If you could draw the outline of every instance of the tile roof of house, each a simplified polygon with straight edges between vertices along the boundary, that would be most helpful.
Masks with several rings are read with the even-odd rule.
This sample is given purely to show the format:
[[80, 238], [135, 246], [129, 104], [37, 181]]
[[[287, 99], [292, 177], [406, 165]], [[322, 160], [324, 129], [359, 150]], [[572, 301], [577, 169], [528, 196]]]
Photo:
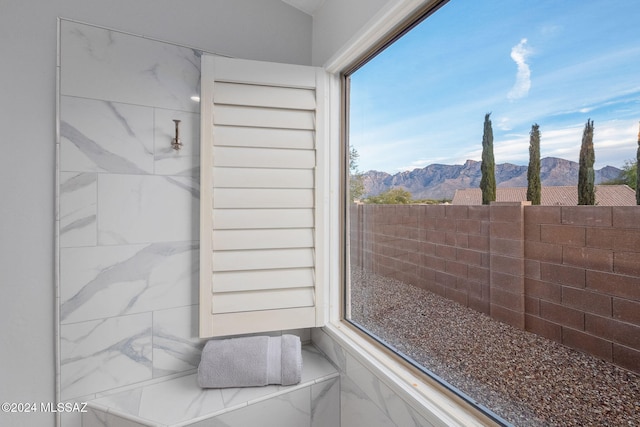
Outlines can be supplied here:
[[[635, 191], [626, 185], [596, 185], [596, 204], [602, 206], [627, 206], [636, 205], [635, 195]], [[542, 188], [541, 201], [541, 205], [547, 205], [574, 206], [578, 204], [577, 190], [577, 186], [548, 186]], [[457, 189], [451, 204], [456, 205], [482, 205], [482, 194], [480, 188]], [[501, 202], [526, 201], [526, 187], [498, 187], [496, 193], [496, 201]]]

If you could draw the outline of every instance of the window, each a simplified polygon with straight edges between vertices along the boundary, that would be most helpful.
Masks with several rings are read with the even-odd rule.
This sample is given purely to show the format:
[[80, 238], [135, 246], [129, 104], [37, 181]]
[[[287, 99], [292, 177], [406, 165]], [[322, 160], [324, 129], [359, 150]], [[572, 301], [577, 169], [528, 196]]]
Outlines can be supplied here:
[[[441, 3], [410, 23], [345, 73], [347, 133], [345, 193], [346, 238], [345, 316], [350, 322], [500, 422], [518, 425], [550, 425], [559, 421], [577, 425], [629, 422], [640, 377], [628, 371], [640, 366], [637, 356], [631, 363], [615, 356], [617, 351], [637, 352], [632, 342], [594, 327], [615, 322], [611, 308], [620, 296], [602, 283], [638, 283], [631, 269], [620, 273], [572, 258], [570, 254], [599, 253], [615, 259], [615, 250], [560, 239], [561, 222], [553, 227], [527, 222], [542, 210], [520, 204], [485, 206], [451, 204], [456, 190], [479, 188], [484, 118], [491, 120], [499, 188], [525, 188], [531, 128], [537, 123], [541, 133], [541, 158], [559, 176], [573, 177], [586, 121], [595, 121], [596, 184], [615, 179], [628, 160], [636, 157], [640, 94], [636, 74], [640, 60], [640, 36], [633, 31], [639, 13], [633, 1], [553, 2], [500, 1], [480, 2], [459, 0]], [[615, 325], [639, 336], [638, 322], [629, 317]], [[578, 207], [554, 207], [556, 215], [583, 216]], [[619, 403], [603, 402], [594, 389], [604, 390]], [[549, 186], [576, 185], [572, 180], [542, 183]], [[578, 232], [591, 233], [586, 219]]]

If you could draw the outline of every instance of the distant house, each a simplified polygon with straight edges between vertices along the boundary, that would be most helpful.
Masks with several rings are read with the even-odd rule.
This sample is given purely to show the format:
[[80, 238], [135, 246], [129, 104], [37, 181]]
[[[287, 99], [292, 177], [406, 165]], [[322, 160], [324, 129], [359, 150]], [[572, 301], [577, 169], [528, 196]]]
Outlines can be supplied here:
[[[596, 204], [600, 206], [629, 206], [636, 205], [635, 191], [627, 185], [596, 185]], [[541, 205], [570, 206], [574, 206], [578, 205], [577, 187], [573, 186], [548, 186], [542, 188], [541, 201]], [[468, 188], [456, 190], [452, 202], [453, 205], [482, 205], [482, 196], [480, 188]], [[496, 193], [496, 201], [501, 202], [526, 201], [526, 187], [498, 187]]]

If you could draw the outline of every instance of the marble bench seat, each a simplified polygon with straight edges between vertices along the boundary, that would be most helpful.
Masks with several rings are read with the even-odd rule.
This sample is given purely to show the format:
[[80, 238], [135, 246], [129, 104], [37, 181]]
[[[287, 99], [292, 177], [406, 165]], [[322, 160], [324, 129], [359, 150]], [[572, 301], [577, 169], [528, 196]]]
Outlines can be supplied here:
[[202, 389], [197, 384], [196, 373], [131, 389], [93, 400], [88, 402], [89, 411], [82, 416], [82, 427], [190, 426], [194, 427], [241, 426], [300, 426], [319, 427], [339, 425], [339, 392], [339, 372], [313, 345], [306, 345], [302, 347], [303, 367], [301, 382], [297, 385], [218, 389]]

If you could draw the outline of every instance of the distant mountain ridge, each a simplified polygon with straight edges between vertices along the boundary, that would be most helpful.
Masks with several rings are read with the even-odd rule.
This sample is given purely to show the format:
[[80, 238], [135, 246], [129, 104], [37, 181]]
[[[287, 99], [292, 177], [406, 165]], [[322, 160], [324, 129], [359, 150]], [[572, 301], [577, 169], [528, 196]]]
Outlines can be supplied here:
[[[414, 199], [452, 199], [456, 189], [479, 187], [481, 178], [480, 161], [467, 160], [463, 165], [453, 165], [433, 164], [423, 168], [393, 174], [371, 170], [363, 174], [364, 193], [365, 197], [379, 194], [392, 188], [400, 187], [412, 193]], [[543, 186], [556, 186], [577, 185], [579, 164], [576, 162], [554, 157], [541, 158], [541, 180]], [[496, 164], [496, 180], [498, 187], [527, 187], [527, 166], [520, 166], [509, 163]], [[619, 177], [621, 169], [611, 166], [607, 166], [595, 171], [595, 184]]]

